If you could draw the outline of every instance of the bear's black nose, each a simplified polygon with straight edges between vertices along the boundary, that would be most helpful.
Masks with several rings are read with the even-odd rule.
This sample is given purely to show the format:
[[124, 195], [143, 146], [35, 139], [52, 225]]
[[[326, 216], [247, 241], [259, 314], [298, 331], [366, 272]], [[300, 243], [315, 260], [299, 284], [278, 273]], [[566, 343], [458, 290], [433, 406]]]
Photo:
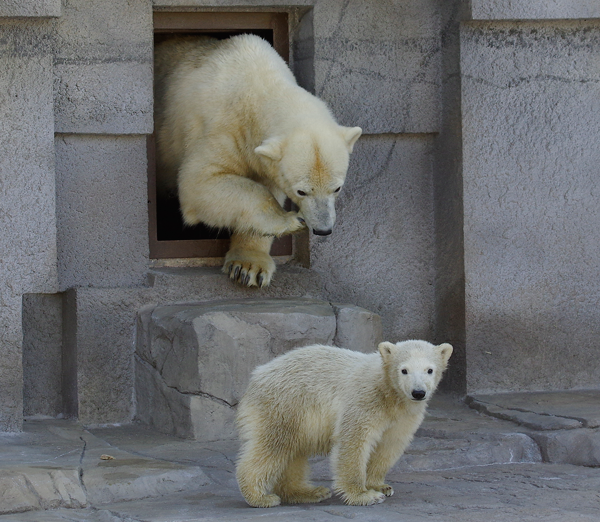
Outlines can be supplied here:
[[413, 390], [412, 393], [412, 397], [416, 400], [422, 400], [425, 398], [426, 394], [426, 392], [422, 390]]
[[316, 235], [324, 236], [329, 235], [332, 233], [332, 229], [324, 230], [313, 229], [313, 233]]

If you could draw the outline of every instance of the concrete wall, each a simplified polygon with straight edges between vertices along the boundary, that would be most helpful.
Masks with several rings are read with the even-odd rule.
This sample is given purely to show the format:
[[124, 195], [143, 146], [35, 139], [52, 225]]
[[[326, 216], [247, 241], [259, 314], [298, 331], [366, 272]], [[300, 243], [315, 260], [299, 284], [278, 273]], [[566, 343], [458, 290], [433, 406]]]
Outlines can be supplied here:
[[461, 36], [461, 54], [464, 179], [467, 366], [469, 391], [539, 390], [598, 387], [600, 335], [600, 205], [600, 146], [600, 21], [553, 22], [471, 23], [464, 26]]
[[433, 188], [433, 137], [429, 135], [387, 135], [365, 135], [357, 143], [351, 169], [337, 206], [338, 220], [333, 234], [324, 239], [316, 238], [311, 240], [312, 268], [318, 271], [323, 279], [324, 289], [330, 299], [354, 303], [382, 315], [385, 338], [394, 342], [408, 338], [433, 338], [434, 265]]
[[[323, 98], [343, 125], [362, 125], [364, 133], [353, 154], [347, 184], [339, 200], [337, 228], [329, 238], [310, 238], [311, 272], [281, 270], [277, 284], [263, 295], [321, 298], [354, 303], [381, 314], [386, 339], [413, 337], [452, 342], [457, 347], [445, 387], [456, 392], [595, 387], [599, 368], [594, 356], [598, 335], [598, 144], [600, 113], [600, 22], [579, 18], [600, 17], [598, 2], [561, 0], [521, 2], [502, 0], [178, 0], [8, 0], [0, 6], [0, 316], [0, 430], [20, 429], [25, 381], [25, 412], [54, 414], [63, 400], [66, 413], [78, 414], [87, 422], [123, 422], [131, 419], [133, 408], [132, 358], [137, 307], [174, 300], [256, 297], [252, 291], [236, 289], [213, 269], [164, 277], [148, 276], [145, 137], [152, 132], [152, 10], [284, 10], [290, 13], [293, 65], [301, 84]], [[60, 350], [62, 375], [54, 375]], [[45, 389], [49, 401], [37, 400]]]

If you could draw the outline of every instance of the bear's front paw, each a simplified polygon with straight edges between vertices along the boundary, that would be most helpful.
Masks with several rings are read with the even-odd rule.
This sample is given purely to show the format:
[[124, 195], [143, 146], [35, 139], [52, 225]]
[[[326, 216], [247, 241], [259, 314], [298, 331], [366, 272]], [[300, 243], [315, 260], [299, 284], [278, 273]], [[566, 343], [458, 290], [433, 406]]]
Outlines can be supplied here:
[[364, 506], [376, 504], [381, 503], [386, 499], [386, 494], [370, 489], [363, 492], [357, 493], [352, 493], [344, 492], [342, 495], [344, 502], [349, 505], [360, 505]]
[[227, 253], [223, 267], [223, 272], [229, 275], [230, 279], [242, 285], [250, 287], [255, 286], [262, 288], [269, 285], [275, 270], [275, 263], [269, 255], [261, 252], [234, 249]]
[[302, 215], [296, 212], [291, 211], [286, 213], [285, 218], [285, 228], [276, 231], [275, 235], [278, 236], [289, 234], [296, 232], [306, 227], [306, 223]]

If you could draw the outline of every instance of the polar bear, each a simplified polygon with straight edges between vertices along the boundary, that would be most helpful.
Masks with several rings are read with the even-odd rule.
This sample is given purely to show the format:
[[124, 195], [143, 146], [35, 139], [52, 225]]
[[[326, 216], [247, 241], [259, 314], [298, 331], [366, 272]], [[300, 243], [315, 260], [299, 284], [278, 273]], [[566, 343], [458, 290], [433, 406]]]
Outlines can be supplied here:
[[[244, 34], [221, 41], [206, 37], [181, 37], [158, 44], [155, 53], [155, 130], [157, 149], [157, 191], [161, 194], [178, 192], [183, 221], [189, 225], [201, 223], [214, 227], [231, 229], [232, 234], [230, 248], [226, 255], [223, 270], [233, 280], [247, 286], [267, 287], [276, 269], [269, 252], [274, 237], [292, 233], [307, 225], [317, 235], [330, 235], [335, 221], [335, 201], [344, 183], [353, 146], [363, 131], [358, 127], [349, 128], [337, 124], [325, 103], [298, 86], [285, 62], [266, 41], [257, 36]], [[286, 197], [298, 206], [299, 212], [283, 210]]]
[[403, 453], [423, 419], [428, 401], [439, 383], [453, 350], [450, 344], [433, 345], [425, 341], [411, 340], [394, 344], [387, 342], [379, 344], [378, 353], [366, 354], [329, 346], [315, 345], [293, 350], [254, 370], [247, 391], [240, 402], [236, 420], [242, 444], [236, 470], [239, 487], [248, 504], [257, 507], [272, 507], [284, 502], [291, 503], [319, 502], [332, 496], [330, 489], [309, 483], [309, 456], [331, 454], [331, 465], [334, 478], [334, 488], [348, 505], [368, 505], [381, 502], [394, 491], [384, 480], [387, 472]]

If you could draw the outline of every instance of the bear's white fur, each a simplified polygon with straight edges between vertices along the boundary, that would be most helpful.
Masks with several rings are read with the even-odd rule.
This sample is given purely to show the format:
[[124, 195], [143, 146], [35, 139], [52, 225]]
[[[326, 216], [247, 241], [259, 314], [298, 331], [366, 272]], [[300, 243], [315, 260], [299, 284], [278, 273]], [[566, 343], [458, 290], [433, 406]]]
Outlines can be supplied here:
[[387, 472], [403, 453], [423, 419], [428, 401], [438, 384], [453, 350], [450, 344], [435, 346], [425, 341], [411, 340], [395, 344], [384, 342], [378, 346], [379, 353], [365, 354], [335, 347], [316, 345], [294, 350], [254, 370], [247, 392], [239, 403], [237, 423], [242, 445], [236, 471], [239, 488], [250, 506], [269, 507], [284, 503], [318, 502], [331, 496], [330, 489], [310, 484], [308, 458], [315, 455], [331, 454], [334, 488], [349, 505], [368, 505], [380, 502], [393, 494], [393, 489], [384, 482]]
[[[231, 229], [233, 236], [223, 269], [233, 279], [248, 286], [268, 286], [276, 266], [269, 254], [273, 237], [295, 232], [306, 224], [315, 234], [330, 234], [335, 220], [335, 200], [345, 180], [350, 154], [362, 131], [359, 127], [349, 128], [338, 125], [324, 103], [299, 86], [284, 61], [266, 41], [254, 35], [240, 35], [221, 41], [205, 37], [179, 38], [158, 44], [155, 54], [155, 83], [158, 192], [178, 191], [184, 223], [192, 225], [202, 222], [210, 226]], [[299, 207], [299, 212], [286, 212], [282, 207], [287, 196]]]

